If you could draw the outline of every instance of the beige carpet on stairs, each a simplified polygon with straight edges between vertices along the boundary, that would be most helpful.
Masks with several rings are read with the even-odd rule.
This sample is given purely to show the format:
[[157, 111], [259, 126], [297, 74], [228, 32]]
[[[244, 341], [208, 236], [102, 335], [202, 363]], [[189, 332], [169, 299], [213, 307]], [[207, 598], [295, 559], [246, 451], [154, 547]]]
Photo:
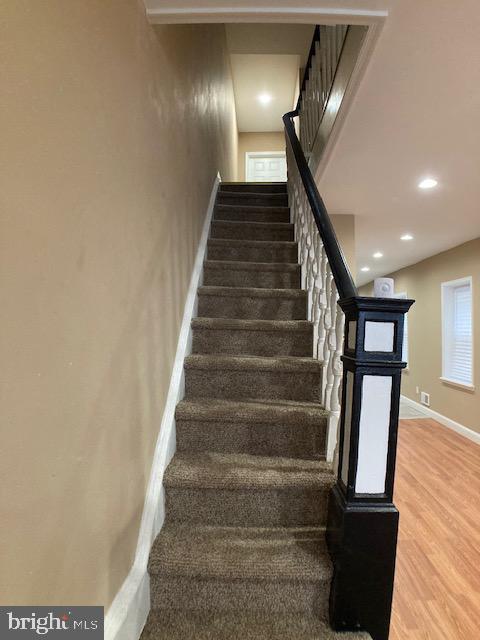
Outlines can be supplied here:
[[325, 458], [326, 413], [320, 404], [321, 364], [313, 357], [313, 330], [307, 318], [307, 297], [301, 286], [294, 231], [289, 219], [286, 184], [223, 183], [218, 194], [204, 268], [204, 281], [198, 292], [198, 317], [192, 321], [193, 341], [192, 353], [185, 361], [185, 396], [176, 409], [177, 451], [165, 474], [166, 522], [150, 553], [151, 611], [141, 639], [147, 640], [325, 640], [346, 638], [367, 640], [368, 634], [334, 633], [327, 624], [329, 589], [332, 571], [325, 543], [325, 530], [328, 493], [334, 478]]

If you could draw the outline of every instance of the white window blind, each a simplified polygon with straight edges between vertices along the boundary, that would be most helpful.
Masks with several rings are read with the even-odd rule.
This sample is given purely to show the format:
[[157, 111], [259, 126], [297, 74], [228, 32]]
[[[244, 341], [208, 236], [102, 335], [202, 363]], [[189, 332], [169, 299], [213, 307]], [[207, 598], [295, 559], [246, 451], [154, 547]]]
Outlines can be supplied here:
[[450, 373], [453, 379], [470, 384], [472, 380], [472, 343], [471, 310], [471, 294], [469, 285], [462, 285], [464, 286], [455, 287], [454, 292], [453, 332], [451, 344], [451, 369]]
[[443, 340], [443, 377], [454, 382], [467, 385], [473, 385], [473, 369], [472, 365], [473, 353], [472, 326], [472, 294], [471, 279], [442, 284]]

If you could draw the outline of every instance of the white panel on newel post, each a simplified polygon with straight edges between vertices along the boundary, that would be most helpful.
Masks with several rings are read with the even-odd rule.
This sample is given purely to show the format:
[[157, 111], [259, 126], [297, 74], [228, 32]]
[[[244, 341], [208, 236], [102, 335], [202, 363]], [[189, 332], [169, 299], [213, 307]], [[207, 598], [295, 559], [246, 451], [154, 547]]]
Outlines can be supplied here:
[[363, 379], [361, 409], [359, 427], [358, 460], [355, 488], [355, 493], [366, 494], [380, 494], [385, 493], [391, 406], [392, 376], [381, 376], [365, 375]]
[[394, 323], [392, 322], [366, 321], [365, 326], [364, 352], [382, 352], [391, 353], [394, 349]]

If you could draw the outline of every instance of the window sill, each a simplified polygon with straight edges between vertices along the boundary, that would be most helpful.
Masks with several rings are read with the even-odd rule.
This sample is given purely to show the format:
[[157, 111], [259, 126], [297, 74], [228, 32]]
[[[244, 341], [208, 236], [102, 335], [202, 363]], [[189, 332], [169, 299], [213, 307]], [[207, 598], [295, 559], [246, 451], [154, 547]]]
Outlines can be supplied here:
[[445, 384], [463, 390], [471, 392], [475, 392], [475, 386], [472, 384], [467, 384], [452, 380], [445, 377], [440, 377], [440, 381]]

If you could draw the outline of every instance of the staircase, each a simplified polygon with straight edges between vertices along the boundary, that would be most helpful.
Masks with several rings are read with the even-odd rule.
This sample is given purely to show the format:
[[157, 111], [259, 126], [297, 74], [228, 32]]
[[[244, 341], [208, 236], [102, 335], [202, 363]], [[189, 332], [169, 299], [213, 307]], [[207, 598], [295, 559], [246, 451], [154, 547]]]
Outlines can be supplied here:
[[313, 358], [313, 324], [307, 321], [307, 293], [302, 290], [298, 251], [290, 218], [285, 184], [259, 184], [223, 183], [218, 194], [204, 269], [204, 282], [198, 291], [198, 317], [192, 321], [193, 339], [192, 354], [185, 359], [185, 396], [176, 409], [177, 451], [164, 476], [166, 499], [166, 522], [151, 551], [149, 566], [151, 586], [151, 612], [143, 633], [143, 640], [310, 640], [371, 637], [365, 633], [336, 633], [328, 626], [328, 602], [332, 570], [325, 542], [328, 495], [336, 479], [325, 459], [327, 416], [321, 404], [322, 363]]
[[366, 32], [363, 26], [324, 25], [316, 27], [296, 108], [284, 115], [288, 184], [223, 183], [218, 193], [204, 268], [204, 281], [198, 292], [198, 317], [192, 321], [192, 354], [185, 359], [185, 396], [176, 409], [177, 451], [163, 477], [166, 500], [166, 521], [150, 553], [151, 611], [143, 632], [143, 640], [388, 640], [393, 592], [399, 515], [393, 501], [401, 374], [404, 318], [414, 301], [394, 298], [392, 289], [372, 298], [360, 296], [313, 175], [334, 122]]

